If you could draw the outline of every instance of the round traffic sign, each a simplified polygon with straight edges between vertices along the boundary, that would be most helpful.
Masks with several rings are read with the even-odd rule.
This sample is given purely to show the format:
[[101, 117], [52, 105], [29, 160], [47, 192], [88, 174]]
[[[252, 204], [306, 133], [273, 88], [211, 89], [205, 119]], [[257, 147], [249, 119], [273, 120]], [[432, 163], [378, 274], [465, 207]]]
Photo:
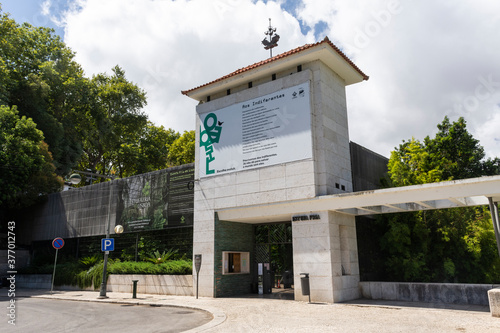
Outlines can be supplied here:
[[55, 249], [61, 249], [64, 245], [64, 240], [62, 238], [58, 237], [53, 240], [52, 245]]

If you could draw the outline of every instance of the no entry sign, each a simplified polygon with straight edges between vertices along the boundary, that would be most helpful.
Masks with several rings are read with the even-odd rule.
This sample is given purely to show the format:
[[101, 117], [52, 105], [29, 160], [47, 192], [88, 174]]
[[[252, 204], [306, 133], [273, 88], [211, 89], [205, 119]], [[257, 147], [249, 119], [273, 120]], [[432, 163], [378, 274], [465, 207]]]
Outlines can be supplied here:
[[58, 237], [53, 240], [52, 245], [56, 250], [61, 249], [64, 245], [64, 240], [62, 238]]

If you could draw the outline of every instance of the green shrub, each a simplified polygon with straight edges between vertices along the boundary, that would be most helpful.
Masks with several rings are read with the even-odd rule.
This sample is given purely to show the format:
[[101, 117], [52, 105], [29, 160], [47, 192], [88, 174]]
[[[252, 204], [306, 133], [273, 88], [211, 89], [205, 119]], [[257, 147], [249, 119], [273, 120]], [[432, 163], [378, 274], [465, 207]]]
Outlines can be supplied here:
[[82, 268], [88, 269], [93, 266], [97, 264], [100, 261], [102, 261], [102, 256], [98, 255], [92, 255], [94, 256], [89, 256], [81, 258], [79, 261], [79, 263], [84, 267]]
[[149, 262], [117, 262], [112, 264], [108, 266], [108, 272], [111, 274], [158, 274], [177, 275], [192, 274], [192, 260], [172, 260], [162, 263], [158, 264], [154, 264]]
[[[192, 274], [192, 260], [173, 260], [158, 264], [154, 264], [150, 262], [122, 262], [118, 260], [113, 260], [109, 259], [107, 269], [107, 274], [136, 274], [159, 275], [179, 275]], [[76, 275], [76, 282], [79, 287], [83, 289], [94, 285], [94, 289], [98, 289], [102, 281], [103, 264], [102, 262], [93, 266], [88, 270], [81, 272]]]
[[164, 252], [160, 254], [159, 250], [156, 251], [148, 257], [144, 258], [145, 261], [147, 261], [151, 262], [155, 264], [160, 264], [172, 259], [172, 257], [179, 251], [176, 249], [169, 249], [167, 252], [163, 251]]
[[[97, 290], [100, 286], [102, 282], [103, 267], [104, 263], [101, 261], [88, 269], [80, 272], [76, 274], [76, 284], [82, 289], [89, 287], [94, 286], [94, 290]], [[113, 263], [113, 259], [108, 259], [108, 268]], [[109, 268], [106, 273], [109, 274]]]

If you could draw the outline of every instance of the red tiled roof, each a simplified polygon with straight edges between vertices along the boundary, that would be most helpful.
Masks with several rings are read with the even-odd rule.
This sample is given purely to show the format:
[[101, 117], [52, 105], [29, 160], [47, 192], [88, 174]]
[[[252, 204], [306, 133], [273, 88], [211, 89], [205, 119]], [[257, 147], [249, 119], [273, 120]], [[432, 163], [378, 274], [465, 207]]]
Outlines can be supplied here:
[[277, 55], [273, 57], [251, 65], [237, 70], [233, 72], [208, 83], [202, 85], [188, 90], [181, 91], [182, 95], [187, 95], [191, 92], [198, 89], [229, 78], [256, 68], [287, 57], [289, 56], [322, 44], [325, 43], [331, 47], [344, 59], [362, 76], [364, 80], [368, 80], [370, 78], [360, 70], [341, 50], [330, 41], [328, 37], [326, 37], [321, 41], [316, 43], [310, 44], [306, 44], [302, 46], [281, 54]]

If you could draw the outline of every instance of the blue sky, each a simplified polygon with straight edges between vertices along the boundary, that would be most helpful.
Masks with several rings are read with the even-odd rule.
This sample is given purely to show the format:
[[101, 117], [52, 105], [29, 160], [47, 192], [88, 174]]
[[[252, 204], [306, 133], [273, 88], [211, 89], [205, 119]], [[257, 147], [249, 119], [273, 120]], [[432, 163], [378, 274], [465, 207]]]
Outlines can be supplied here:
[[4, 12], [10, 13], [12, 18], [13, 18], [19, 23], [23, 22], [27, 22], [31, 24], [36, 26], [40, 26], [49, 27], [55, 29], [59, 35], [63, 36], [64, 30], [49, 19], [51, 18], [41, 13], [42, 4], [46, 1], [40, 0], [1, 0], [2, 8]]
[[0, 0], [4, 12], [9, 12], [18, 23], [26, 21], [34, 25], [53, 27], [75, 53], [87, 76], [108, 71], [117, 64], [124, 68], [128, 78], [146, 90], [149, 104], [145, 109], [154, 123], [180, 131], [193, 129], [195, 102], [179, 93], [269, 57], [260, 43], [271, 19], [281, 39], [273, 55], [328, 37], [339, 47], [371, 78], [367, 81], [346, 88], [350, 129], [350, 139], [385, 156], [404, 139], [416, 138], [421, 140], [437, 131], [436, 126], [447, 115], [452, 121], [463, 115], [469, 129], [485, 148], [487, 156], [500, 156], [500, 46], [496, 41], [500, 32], [500, 2], [487, 0], [466, 1], [461, 0], [422, 1], [400, 0], [284, 0], [278, 1], [228, 0]]

